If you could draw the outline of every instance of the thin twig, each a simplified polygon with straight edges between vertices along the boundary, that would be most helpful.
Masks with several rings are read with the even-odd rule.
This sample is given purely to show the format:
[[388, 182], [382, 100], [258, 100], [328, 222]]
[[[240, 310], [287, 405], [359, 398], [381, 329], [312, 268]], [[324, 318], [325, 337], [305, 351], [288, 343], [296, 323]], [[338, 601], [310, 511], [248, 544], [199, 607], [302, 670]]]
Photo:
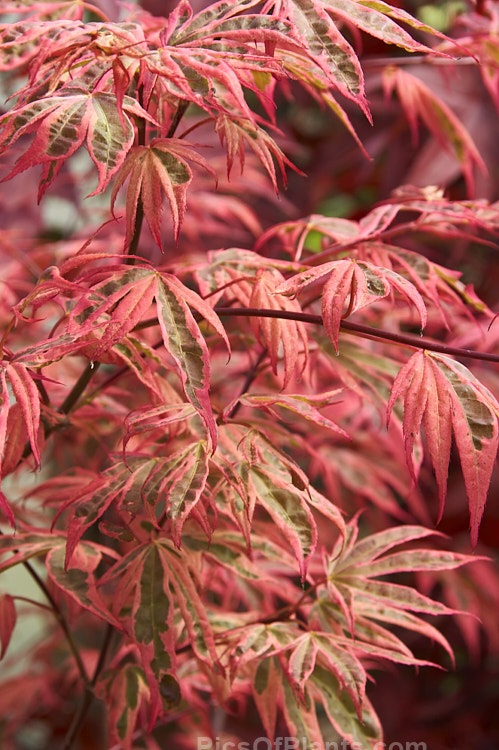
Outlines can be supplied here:
[[61, 750], [70, 750], [79, 733], [88, 711], [95, 697], [94, 689], [98, 678], [104, 666], [111, 641], [114, 633], [114, 629], [112, 625], [108, 624], [100, 652], [98, 661], [91, 680], [87, 681], [80, 705], [77, 712], [74, 716], [65, 738]]
[[[346, 321], [341, 321], [340, 328], [345, 332], [370, 338], [389, 341], [416, 349], [422, 349], [455, 356], [499, 363], [499, 355], [491, 353], [451, 346], [424, 338], [408, 334], [396, 333]], [[319, 325], [323, 324], [322, 316], [318, 315], [280, 310], [254, 308], [214, 307], [215, 312], [221, 317], [267, 317], [281, 319], [292, 320]]]
[[[127, 256], [125, 263], [128, 265], [134, 265], [141, 233], [144, 216], [143, 202], [140, 196], [137, 201], [133, 234], [129, 245], [127, 249]], [[146, 142], [146, 121], [142, 118], [137, 118], [137, 146], [145, 146]], [[143, 87], [139, 86], [137, 91], [139, 104], [143, 106]]]
[[176, 112], [171, 121], [169, 129], [166, 135], [166, 138], [172, 138], [182, 118], [186, 111], [189, 106], [190, 102], [185, 100], [181, 100], [178, 105]]
[[88, 384], [99, 368], [100, 362], [89, 362], [85, 369], [58, 410], [62, 414], [68, 414], [72, 411]]
[[76, 663], [79, 672], [86, 685], [90, 685], [90, 679], [82, 660], [78, 647], [77, 647], [63, 613], [51, 593], [46, 584], [28, 560], [24, 560], [23, 566], [43, 593], [49, 602], [53, 613], [58, 621], [67, 641]]
[[470, 66], [468, 65], [478, 66], [478, 61], [474, 58], [470, 56], [460, 57], [433, 57], [429, 55], [413, 55], [409, 57], [408, 56], [374, 57], [367, 57], [362, 59], [362, 63], [363, 67], [370, 68], [386, 67], [391, 65], [398, 66], [403, 65], [414, 66], [424, 64], [432, 66]]
[[[253, 365], [247, 374], [238, 398], [248, 391], [249, 388], [256, 377], [260, 366], [268, 353], [267, 348], [263, 348]], [[227, 418], [234, 418], [241, 407], [241, 403], [238, 399], [226, 415]]]

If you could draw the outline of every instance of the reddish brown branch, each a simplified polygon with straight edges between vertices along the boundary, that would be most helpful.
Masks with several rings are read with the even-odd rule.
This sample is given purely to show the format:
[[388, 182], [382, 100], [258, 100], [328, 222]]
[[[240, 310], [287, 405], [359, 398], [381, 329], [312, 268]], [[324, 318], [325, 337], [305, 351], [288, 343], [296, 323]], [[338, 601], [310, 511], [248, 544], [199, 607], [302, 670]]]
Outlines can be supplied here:
[[[433, 341], [429, 339], [408, 334], [396, 333], [346, 321], [342, 321], [340, 326], [342, 331], [351, 333], [375, 339], [390, 341], [400, 345], [408, 346], [417, 349], [424, 349], [458, 357], [469, 358], [499, 363], [499, 355], [491, 353], [456, 347]], [[322, 316], [313, 314], [279, 310], [252, 308], [221, 307], [214, 310], [221, 317], [267, 317], [299, 321], [319, 325], [323, 325]]]

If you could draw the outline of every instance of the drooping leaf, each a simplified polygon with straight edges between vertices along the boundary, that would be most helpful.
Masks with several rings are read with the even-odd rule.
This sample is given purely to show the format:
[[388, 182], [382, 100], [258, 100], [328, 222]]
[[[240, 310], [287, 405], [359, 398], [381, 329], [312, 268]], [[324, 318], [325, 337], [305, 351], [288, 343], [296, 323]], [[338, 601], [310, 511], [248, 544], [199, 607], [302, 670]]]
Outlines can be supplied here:
[[43, 176], [40, 188], [39, 199], [51, 183], [62, 162], [68, 158], [86, 141], [89, 153], [98, 170], [99, 183], [94, 193], [103, 191], [122, 163], [134, 140], [134, 130], [128, 113], [151, 120], [151, 118], [133, 98], [125, 97], [123, 107], [128, 114], [124, 114], [124, 125], [120, 120], [116, 99], [112, 94], [97, 91], [92, 93], [75, 87], [66, 87], [58, 93], [13, 109], [0, 119], [0, 126], [4, 128], [0, 141], [0, 150], [9, 147], [23, 134], [35, 132], [35, 138], [26, 152], [18, 161], [6, 179], [13, 177], [29, 167], [43, 164]]
[[278, 706], [276, 698], [280, 690], [282, 676], [282, 672], [277, 663], [275, 657], [263, 658], [253, 663], [252, 668], [253, 677], [252, 682], [252, 691], [256, 706], [268, 737], [273, 738], [275, 734], [275, 730]]
[[207, 447], [205, 441], [200, 441], [194, 446], [187, 449], [174, 461], [170, 461], [169, 471], [167, 476], [168, 488], [165, 494], [165, 502], [167, 517], [172, 521], [173, 538], [176, 545], [180, 546], [182, 528], [185, 521], [196, 505], [204, 489], [208, 473]]
[[219, 135], [221, 143], [225, 142], [227, 150], [227, 173], [229, 177], [236, 157], [238, 158], [243, 172], [245, 157], [245, 146], [249, 146], [254, 152], [266, 170], [271, 180], [276, 193], [278, 192], [277, 178], [273, 158], [275, 158], [279, 166], [284, 183], [286, 185], [285, 165], [295, 168], [268, 133], [248, 119], [236, 118], [222, 114], [216, 120], [216, 130]]
[[370, 701], [365, 697], [362, 704], [362, 710], [359, 718], [355, 704], [351, 697], [346, 691], [342, 691], [340, 685], [332, 672], [324, 666], [316, 665], [310, 681], [314, 688], [313, 693], [323, 705], [329, 719], [340, 735], [353, 745], [363, 750], [373, 750], [382, 740], [382, 729], [376, 713]]
[[452, 433], [455, 440], [460, 459], [470, 510], [471, 539], [474, 546], [477, 542], [479, 527], [485, 504], [487, 492], [499, 444], [499, 432], [498, 427], [499, 405], [493, 395], [461, 364], [441, 354], [420, 351], [415, 353], [401, 369], [394, 382], [388, 408], [388, 417], [398, 397], [402, 397], [404, 402], [404, 429], [407, 463], [414, 476], [412, 453], [415, 438], [419, 433], [424, 419], [426, 441], [439, 488], [439, 519], [442, 515], [446, 492]]
[[353, 99], [367, 112], [364, 90], [364, 75], [358, 59], [352, 47], [340, 32], [327, 11], [327, 5], [313, 0], [285, 0], [279, 4], [281, 8], [281, 17], [287, 17], [294, 25], [296, 35], [309, 51], [315, 62], [327, 76], [330, 83], [348, 98]]
[[282, 708], [288, 729], [289, 733], [292, 737], [302, 737], [306, 747], [323, 749], [325, 747], [323, 739], [323, 735], [319, 725], [315, 706], [308, 689], [305, 700], [299, 700], [286, 678], [282, 677], [282, 691], [283, 695], [282, 704]]
[[151, 714], [150, 721], [154, 722], [161, 707], [161, 680], [172, 676], [176, 668], [174, 619], [175, 604], [171, 587], [172, 572], [164, 555], [160, 554], [160, 547], [153, 543], [140, 545], [126, 555], [103, 576], [103, 583], [113, 579], [118, 584], [113, 602], [113, 610], [117, 618], [127, 630], [137, 645], [141, 655], [142, 664], [151, 693]]
[[[262, 308], [292, 312], [302, 312], [298, 301], [287, 299], [275, 294], [275, 288], [285, 280], [278, 266], [284, 265], [277, 261], [265, 259], [253, 252], [233, 248], [229, 250], [211, 254], [212, 263], [199, 269], [197, 276], [202, 293], [218, 302], [223, 295], [229, 301], [235, 300], [244, 307]], [[288, 385], [293, 376], [298, 377], [304, 374], [307, 364], [308, 338], [305, 325], [299, 321], [263, 317], [251, 317], [250, 324], [256, 337], [268, 350], [273, 373], [277, 375], [279, 362], [283, 359], [284, 367], [284, 388]]]
[[365, 697], [366, 672], [361, 663], [336, 636], [318, 632], [309, 632], [298, 639], [290, 655], [287, 671], [293, 685], [302, 691], [304, 686], [310, 679], [316, 667], [320, 664], [334, 675], [342, 688], [348, 693], [352, 700], [357, 712], [359, 712]]
[[23, 364], [17, 363], [12, 363], [5, 366], [1, 373], [2, 383], [2, 412], [8, 409], [9, 400], [6, 392], [5, 375], [9, 379], [15, 398], [21, 409], [26, 430], [35, 461], [39, 464], [41, 459], [38, 444], [38, 431], [40, 420], [40, 396], [35, 384], [34, 380], [29, 371]]
[[[259, 0], [240, 0], [236, 3], [219, 0], [195, 14], [193, 14], [189, 3], [183, 1], [178, 4], [174, 12], [170, 14], [168, 26], [164, 33], [164, 39], [168, 38], [171, 44], [184, 44], [217, 32], [222, 24], [227, 23], [230, 18], [235, 25], [234, 31], [237, 31], [239, 26], [243, 27], [248, 16], [247, 11], [254, 6], [259, 4]], [[248, 15], [252, 21], [260, 16]], [[265, 22], [264, 16], [261, 24]], [[239, 15], [244, 12], [243, 16]]]
[[[182, 536], [182, 543], [190, 550], [202, 550], [205, 556], [214, 560], [235, 574], [251, 581], [264, 581], [266, 576], [264, 571], [249, 558], [244, 547], [243, 540], [239, 533], [224, 531], [215, 531], [208, 541], [205, 536], [198, 536], [194, 537], [191, 532], [188, 536]], [[259, 540], [255, 537], [252, 549], [258, 548]], [[276, 553], [276, 560], [280, 555]]]
[[292, 491], [283, 485], [275, 478], [254, 468], [251, 471], [251, 480], [255, 488], [259, 501], [263, 506], [289, 543], [299, 563], [302, 578], [305, 574], [305, 559], [314, 551], [317, 540], [317, 530], [311, 512], [298, 493]]
[[215, 173], [209, 164], [195, 149], [193, 145], [183, 140], [171, 138], [167, 139], [154, 138], [148, 146], [135, 146], [128, 155], [115, 179], [111, 200], [111, 206], [113, 210], [118, 191], [129, 177], [126, 199], [126, 228], [125, 247], [129, 246], [134, 233], [138, 204], [142, 206], [146, 219], [157, 244], [162, 250], [161, 229], [163, 200], [166, 195], [171, 211], [175, 238], [177, 241], [185, 210], [187, 190], [192, 180], [192, 170], [188, 162], [194, 162], [209, 172], [215, 177]]
[[[357, 253], [358, 257], [372, 262], [378, 266], [391, 269], [402, 275], [410, 281], [421, 295], [435, 305], [442, 317], [446, 327], [450, 327], [448, 308], [455, 310], [460, 309], [465, 314], [469, 314], [470, 308], [479, 314], [492, 315], [486, 304], [477, 297], [470, 285], [465, 286], [460, 279], [462, 274], [434, 263], [420, 254], [385, 243], [368, 243], [360, 244]], [[421, 224], [429, 228], [436, 219], [431, 216], [431, 206], [427, 206], [428, 212], [421, 215]], [[465, 209], [459, 218], [460, 211], [456, 205], [453, 220], [473, 222], [473, 215], [468, 215]], [[445, 217], [445, 221], [450, 223], [453, 219]], [[436, 205], [433, 210], [441, 212]], [[414, 206], [417, 210], [417, 201]], [[416, 221], [414, 228], [418, 227]]]
[[179, 403], [162, 404], [157, 406], [150, 406], [140, 407], [129, 413], [125, 419], [124, 424], [126, 431], [123, 446], [124, 452], [130, 439], [145, 432], [160, 430], [163, 431], [170, 426], [189, 419], [196, 413], [195, 409], [191, 403], [182, 403], [179, 399]]
[[155, 294], [160, 327], [165, 345], [177, 365], [186, 395], [201, 416], [207, 427], [213, 446], [216, 446], [216, 427], [209, 398], [210, 378], [209, 352], [206, 343], [190, 310], [189, 305], [199, 312], [214, 328], [223, 339], [230, 352], [230, 347], [226, 333], [216, 313], [196, 294], [179, 282], [177, 278], [169, 274], [162, 274], [158, 281]]
[[50, 533], [49, 531], [41, 530], [34, 530], [29, 532], [19, 531], [15, 536], [11, 535], [0, 535], [0, 557], [8, 553], [13, 553], [0, 562], [0, 572], [10, 569], [16, 565], [36, 556], [41, 556], [53, 549], [63, 546], [66, 540], [64, 536]]
[[105, 701], [109, 711], [108, 724], [110, 746], [114, 743], [119, 743], [123, 750], [132, 750], [133, 742], [133, 736], [140, 710], [143, 703], [149, 701], [150, 691], [145, 672], [138, 666], [134, 664], [125, 664], [120, 670], [110, 670], [101, 676], [96, 692]]
[[103, 326], [103, 333], [92, 354], [97, 360], [106, 350], [124, 339], [143, 318], [152, 305], [157, 281], [155, 272], [148, 268], [138, 268], [128, 269], [123, 266], [115, 269], [114, 273], [107, 274], [105, 279], [91, 284], [91, 292], [81, 296], [68, 317], [67, 330], [72, 334], [91, 333], [101, 325]]
[[326, 331], [337, 353], [339, 332], [342, 319], [349, 316], [350, 314], [386, 297], [393, 291], [397, 291], [416, 307], [422, 328], [425, 326], [427, 317], [426, 308], [420, 294], [412, 284], [395, 272], [379, 267], [367, 262], [358, 262], [353, 259], [346, 259], [327, 263], [303, 272], [283, 283], [275, 291], [280, 294], [295, 295], [315, 282], [326, 278], [322, 296], [322, 315]]
[[172, 359], [180, 377], [186, 395], [206, 424], [212, 443], [216, 445], [216, 427], [209, 398], [210, 376], [210, 362], [206, 341], [192, 312], [191, 307], [208, 322], [222, 338], [230, 352], [230, 347], [226, 332], [216, 312], [197, 294], [186, 286], [173, 274], [159, 273], [147, 267], [118, 265], [111, 270], [93, 270], [82, 275], [81, 279], [86, 281], [88, 291], [80, 295], [80, 299], [69, 315], [67, 325], [68, 331], [83, 337], [89, 334], [95, 337], [101, 331], [100, 337], [90, 351], [90, 356], [97, 356], [124, 339], [141, 320], [154, 301], [165, 348]]
[[31, 20], [47, 17], [52, 17], [57, 18], [62, 15], [66, 18], [82, 19], [84, 9], [81, 4], [80, 0], [42, 0], [34, 4], [28, 0], [14, 0], [12, 1], [8, 0], [2, 4], [1, 12], [7, 14], [27, 14]]
[[172, 619], [176, 608], [180, 609], [189, 640], [196, 655], [216, 670], [221, 668], [215, 646], [213, 634], [201, 595], [190, 552], [186, 550], [177, 551], [167, 539], [140, 545], [126, 555], [102, 577], [103, 584], [116, 579], [118, 585], [113, 604], [115, 615], [127, 624], [144, 656], [144, 668], [148, 671], [151, 665], [156, 680], [160, 680], [162, 675], [174, 668], [176, 663], [175, 636]]
[[149, 391], [152, 394], [158, 398], [164, 398], [164, 381], [160, 381], [156, 372], [151, 365], [158, 360], [156, 352], [143, 341], [139, 342], [135, 337], [127, 336], [119, 342], [116, 342], [113, 347], [113, 354], [117, 355], [130, 370], [134, 373], [136, 377]]
[[0, 597], [0, 661], [4, 657], [10, 642], [17, 618], [14, 598], [9, 594], [2, 594]]
[[399, 98], [408, 120], [413, 134], [413, 139], [417, 139], [417, 127], [418, 117], [422, 120], [438, 141], [455, 156], [461, 167], [468, 186], [469, 193], [473, 195], [474, 181], [473, 171], [475, 166], [479, 167], [482, 171], [486, 171], [486, 166], [471, 137], [458, 118], [452, 111], [423, 81], [404, 70], [391, 66], [384, 70], [384, 86], [388, 96], [396, 89]]
[[367, 33], [382, 40], [386, 44], [393, 44], [410, 52], [431, 53], [435, 54], [435, 50], [417, 41], [396, 22], [401, 22], [420, 31], [445, 38], [442, 34], [413, 16], [401, 8], [395, 7], [380, 0], [325, 0], [325, 5], [331, 11], [333, 15]]
[[[41, 461], [39, 445], [40, 407], [40, 396], [30, 371], [24, 364], [15, 362], [0, 363], [0, 481], [5, 472], [7, 466], [11, 471], [15, 466], [9, 466], [13, 454], [21, 460], [26, 440], [28, 438], [32, 454], [37, 464]], [[22, 428], [8, 435], [9, 415], [11, 418], [10, 423], [12, 428], [12, 417], [14, 413], [9, 392], [9, 385], [12, 390], [19, 410], [22, 416]], [[15, 519], [11, 508], [4, 494], [0, 490], [0, 506], [11, 526], [15, 529]]]
[[67, 21], [35, 22], [25, 19], [17, 23], [5, 24], [0, 24], [0, 33], [2, 40], [0, 55], [0, 70], [4, 71], [11, 70], [24, 65], [39, 54], [39, 45], [40, 37], [45, 37], [44, 41], [49, 37], [57, 37], [67, 26]]
[[257, 407], [263, 409], [271, 414], [280, 418], [279, 406], [285, 411], [289, 411], [306, 419], [319, 426], [322, 426], [348, 439], [348, 435], [342, 428], [327, 417], [325, 417], [313, 404], [318, 402], [324, 404], [329, 403], [331, 399], [341, 393], [341, 388], [334, 391], [314, 396], [295, 394], [285, 394], [276, 396], [253, 394], [245, 394], [239, 398], [239, 402], [245, 405]]
[[305, 472], [261, 433], [254, 429], [250, 431], [244, 426], [229, 424], [222, 427], [218, 452], [220, 457], [219, 464], [225, 478], [236, 493], [235, 506], [242, 503], [241, 511], [234, 513], [235, 519], [245, 535], [249, 546], [251, 542], [250, 529], [256, 505], [261, 505], [271, 517], [286, 541], [283, 549], [290, 550], [298, 561], [302, 575], [306, 571], [307, 558], [314, 551], [317, 538], [317, 527], [311, 511], [315, 510], [330, 521], [343, 536], [345, 525], [341, 513], [334, 503], [322, 495], [311, 485]]
[[[53, 583], [78, 604], [98, 617], [116, 628], [121, 629], [121, 625], [103, 600], [97, 588], [97, 581], [95, 572], [102, 558], [104, 548], [89, 542], [85, 542], [77, 546], [73, 552], [70, 569], [66, 565], [66, 556], [64, 546], [52, 547], [47, 556], [46, 563], [48, 575]], [[117, 557], [116, 552], [106, 549], [106, 553], [113, 557]]]

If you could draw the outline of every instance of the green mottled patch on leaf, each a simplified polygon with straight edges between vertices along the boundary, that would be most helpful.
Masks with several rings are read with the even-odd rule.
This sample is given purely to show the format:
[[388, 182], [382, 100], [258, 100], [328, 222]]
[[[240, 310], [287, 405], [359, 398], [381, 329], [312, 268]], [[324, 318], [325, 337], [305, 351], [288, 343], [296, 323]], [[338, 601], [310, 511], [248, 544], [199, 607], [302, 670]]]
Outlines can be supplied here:
[[134, 616], [134, 630], [137, 641], [147, 646], [153, 644], [155, 656], [150, 664], [157, 677], [171, 668], [171, 660], [163, 645], [162, 636], [169, 630], [168, 621], [170, 604], [164, 590], [164, 572], [156, 545], [151, 547], [144, 559], [140, 583], [139, 603]]

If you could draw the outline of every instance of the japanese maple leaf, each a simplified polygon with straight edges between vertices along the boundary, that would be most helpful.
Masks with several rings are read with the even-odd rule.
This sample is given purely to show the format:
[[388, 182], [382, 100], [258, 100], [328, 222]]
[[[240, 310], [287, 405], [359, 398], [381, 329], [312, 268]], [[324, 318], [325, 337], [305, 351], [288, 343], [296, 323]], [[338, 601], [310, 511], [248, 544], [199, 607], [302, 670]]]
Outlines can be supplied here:
[[[313, 283], [326, 277], [326, 281], [322, 295], [322, 315], [326, 331], [337, 353], [341, 321], [350, 314], [386, 297], [393, 291], [397, 291], [415, 306], [419, 315], [421, 327], [425, 327], [427, 315], [423, 299], [412, 283], [393, 271], [376, 266], [368, 262], [345, 259], [324, 264], [298, 274], [277, 287], [276, 292], [293, 296]], [[348, 300], [348, 308], [344, 311], [344, 306]]]
[[397, 398], [402, 397], [404, 404], [403, 430], [405, 441], [407, 464], [415, 481], [415, 472], [412, 453], [415, 439], [419, 434], [423, 418], [426, 440], [439, 489], [439, 521], [442, 516], [446, 492], [452, 433], [459, 453], [470, 511], [471, 539], [473, 546], [477, 543], [479, 527], [485, 504], [487, 492], [499, 444], [499, 431], [498, 427], [499, 405], [494, 396], [460, 363], [440, 354], [418, 350], [400, 370], [394, 382], [388, 406], [388, 420]]
[[[40, 422], [40, 397], [33, 378], [26, 366], [21, 363], [10, 362], [0, 364], [0, 478], [2, 474], [2, 464], [6, 454], [6, 446], [8, 430], [8, 418], [12, 409], [9, 392], [9, 384], [16, 401], [21, 410], [25, 430], [24, 434], [16, 434], [15, 438], [22, 441], [23, 446], [27, 436], [36, 463], [39, 464], [41, 459], [38, 442], [38, 430]], [[4, 495], [0, 492], [0, 507], [4, 512], [13, 527], [15, 524], [13, 514]]]
[[421, 30], [435, 32], [404, 11], [393, 8], [382, 2], [373, 3], [348, 0], [328, 0], [321, 2], [310, 0], [281, 0], [281, 2], [267, 2], [263, 10], [269, 10], [272, 6], [278, 13], [280, 18], [288, 20], [292, 23], [295, 38], [300, 41], [310, 55], [309, 65], [300, 65], [286, 54], [283, 59], [285, 67], [295, 76], [301, 79], [303, 75], [299, 67], [303, 67], [309, 83], [314, 86], [313, 76], [309, 76], [309, 68], [317, 67], [325, 77], [326, 86], [314, 83], [318, 89], [332, 86], [348, 98], [354, 100], [369, 117], [369, 113], [365, 96], [363, 71], [354, 49], [340, 29], [344, 22], [348, 28], [358, 29], [412, 52], [429, 52], [429, 48], [413, 39], [397, 22], [401, 21]]
[[221, 143], [226, 143], [227, 153], [227, 173], [229, 177], [235, 158], [239, 158], [242, 172], [244, 167], [245, 153], [245, 146], [249, 146], [254, 152], [266, 170], [271, 180], [276, 193], [278, 192], [276, 173], [273, 158], [275, 158], [280, 168], [284, 183], [286, 184], [285, 164], [299, 172], [287, 158], [269, 134], [248, 119], [232, 117], [222, 114], [217, 118], [216, 127]]
[[383, 82], [386, 94], [390, 95], [395, 89], [409, 123], [414, 141], [417, 141], [417, 129], [418, 119], [422, 120], [428, 129], [441, 144], [446, 149], [453, 154], [461, 166], [470, 194], [473, 193], [474, 180], [473, 171], [475, 165], [485, 172], [487, 168], [471, 137], [458, 118], [446, 104], [432, 92], [430, 88], [417, 77], [392, 65], [385, 70]]
[[168, 540], [158, 540], [139, 545], [108, 570], [101, 580], [101, 585], [115, 580], [117, 585], [113, 608], [139, 649], [151, 689], [157, 696], [150, 709], [153, 718], [159, 704], [159, 687], [163, 679], [175, 669], [177, 660], [174, 616], [177, 611], [181, 613], [189, 642], [196, 656], [210, 667], [223, 671], [216, 650], [214, 638], [206, 609], [201, 596], [200, 582], [198, 578], [195, 555], [186, 549], [176, 550]]
[[81, 337], [101, 335], [91, 355], [96, 357], [122, 341], [140, 321], [155, 301], [157, 318], [166, 350], [173, 359], [187, 397], [194, 406], [207, 426], [213, 445], [216, 445], [216, 427], [209, 396], [210, 378], [210, 360], [208, 348], [191, 308], [205, 318], [221, 337], [230, 351], [230, 346], [226, 333], [217, 314], [200, 296], [180, 282], [176, 276], [166, 273], [160, 274], [148, 267], [116, 265], [110, 268], [85, 271], [78, 280], [81, 285], [86, 278], [91, 293], [83, 293], [68, 317], [66, 325], [68, 333]]
[[[286, 299], [274, 293], [276, 287], [285, 280], [281, 273], [275, 266], [280, 262], [266, 260], [255, 253], [233, 249], [212, 254], [212, 264], [197, 269], [196, 276], [203, 294], [218, 301], [222, 295], [226, 295], [230, 301], [235, 300], [246, 308], [256, 308], [302, 312], [298, 301]], [[277, 375], [279, 362], [282, 358], [284, 365], [284, 388], [288, 385], [293, 375], [303, 375], [307, 365], [307, 334], [304, 324], [298, 321], [277, 319], [263, 316], [250, 318], [250, 324], [258, 340], [268, 349], [273, 373]]]
[[[39, 201], [64, 163], [85, 141], [90, 155], [98, 170], [99, 183], [92, 195], [104, 190], [112, 176], [118, 171], [134, 141], [135, 133], [131, 120], [124, 112], [122, 117], [115, 96], [101, 91], [89, 92], [83, 89], [68, 86], [57, 93], [13, 109], [0, 119], [0, 127], [4, 128], [0, 141], [0, 151], [8, 148], [22, 135], [35, 132], [35, 137], [29, 148], [18, 160], [14, 168], [5, 179], [9, 179], [28, 168], [39, 164], [44, 165], [38, 197]], [[125, 96], [123, 102], [123, 111], [152, 121], [151, 116], [132, 98]]]
[[125, 246], [129, 246], [134, 230], [139, 200], [153, 237], [162, 250], [161, 227], [163, 196], [167, 197], [172, 215], [175, 238], [177, 240], [185, 210], [187, 190], [192, 180], [192, 171], [188, 162], [192, 161], [207, 170], [216, 178], [215, 173], [209, 164], [195, 149], [193, 145], [183, 140], [170, 138], [166, 139], [156, 138], [147, 146], [137, 146], [131, 151], [116, 177], [111, 199], [111, 205], [113, 210], [117, 194], [128, 177], [129, 179], [126, 197], [126, 229]]
[[452, 614], [457, 612], [406, 585], [384, 580], [375, 580], [381, 576], [418, 571], [452, 570], [480, 558], [453, 552], [419, 548], [390, 552], [394, 547], [438, 533], [420, 526], [399, 526], [358, 539], [358, 528], [357, 519], [353, 519], [346, 527], [346, 538], [337, 542], [332, 552], [324, 561], [328, 578], [326, 589], [312, 609], [311, 620], [317, 618], [324, 630], [331, 630], [331, 623], [342, 621], [342, 628], [355, 636], [358, 649], [366, 655], [382, 655], [387, 658], [404, 663], [416, 663], [411, 651], [396, 635], [379, 623], [398, 626], [417, 632], [439, 643], [452, 656], [451, 647], [439, 630], [417, 616], [422, 612], [433, 615]]
[[80, 0], [41, 0], [35, 3], [18, 0], [10, 1], [3, 2], [1, 10], [2, 14], [29, 14], [30, 20], [49, 17], [56, 18], [62, 16], [66, 19], [76, 19], [81, 20], [85, 11], [85, 7]]

